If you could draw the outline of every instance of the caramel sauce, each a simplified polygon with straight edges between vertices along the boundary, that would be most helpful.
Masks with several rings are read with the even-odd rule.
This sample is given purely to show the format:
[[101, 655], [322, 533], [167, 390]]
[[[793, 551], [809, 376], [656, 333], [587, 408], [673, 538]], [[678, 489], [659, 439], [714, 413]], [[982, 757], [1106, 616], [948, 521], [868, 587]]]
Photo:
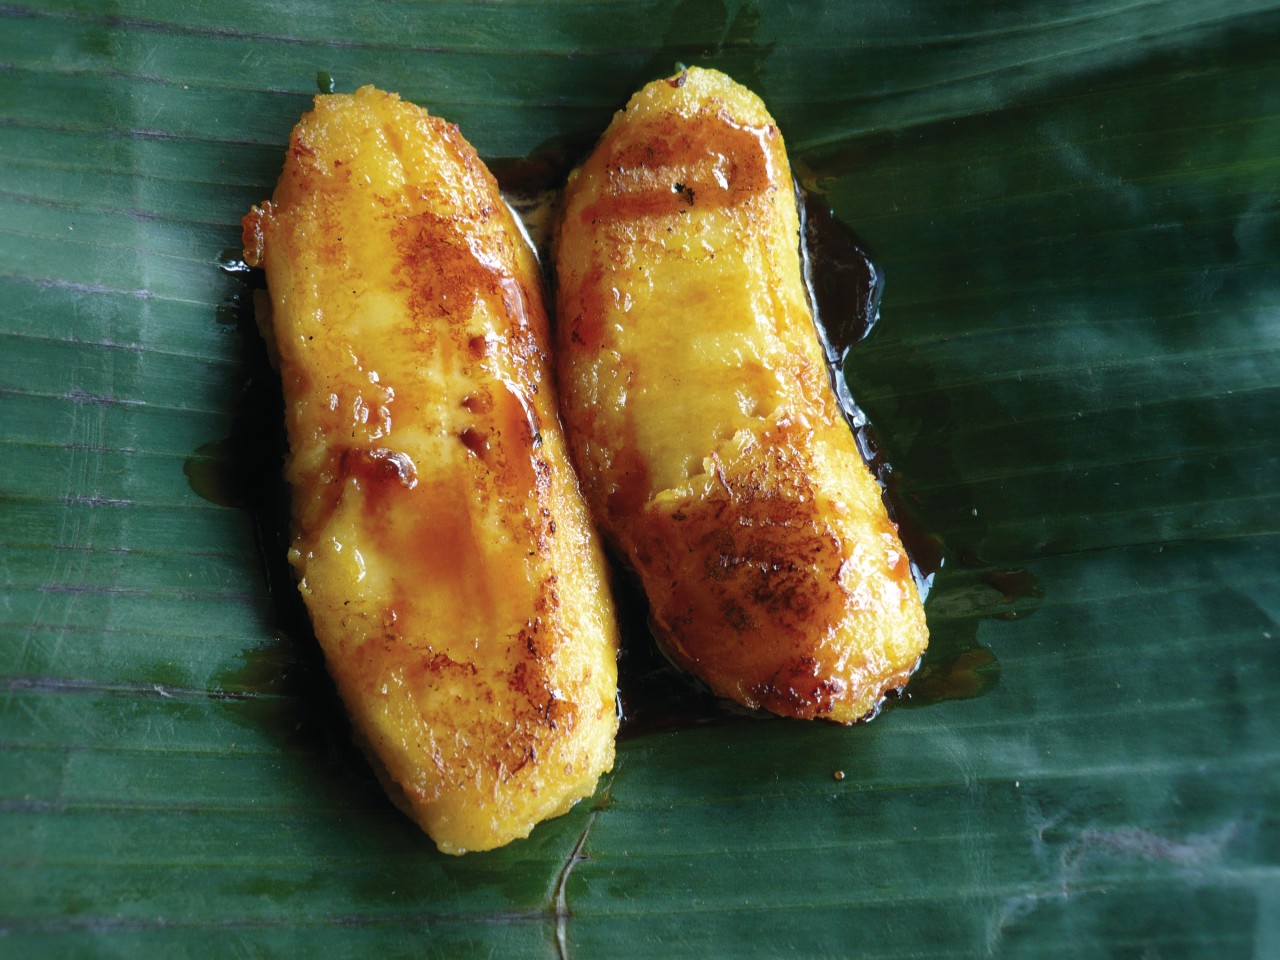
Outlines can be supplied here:
[[811, 303], [817, 315], [829, 361], [834, 364], [841, 363], [851, 347], [866, 338], [878, 321], [884, 288], [884, 278], [860, 237], [812, 194], [797, 187], [797, 199], [802, 231], [802, 261]]
[[[541, 442], [539, 419], [531, 402], [520, 388], [507, 383], [504, 388], [495, 389], [489, 410], [477, 414], [474, 426], [464, 430], [461, 440], [473, 453], [487, 461], [498, 484], [518, 493], [534, 489], [539, 483], [541, 458], [537, 452]], [[491, 445], [490, 436], [496, 433], [500, 439]], [[489, 457], [491, 446], [501, 452]], [[525, 450], [532, 450], [531, 455], [522, 455]]]
[[583, 308], [577, 316], [561, 318], [571, 331], [572, 340], [583, 347], [588, 353], [599, 353], [606, 342], [607, 334], [605, 322], [609, 304], [604, 300], [603, 286], [600, 282], [603, 272], [600, 264], [595, 264], [590, 269], [582, 286], [582, 296]]
[[633, 515], [648, 502], [652, 495], [652, 489], [647, 465], [633, 447], [624, 447], [611, 465], [610, 473], [615, 479], [614, 487], [610, 490], [606, 499], [606, 509], [613, 517]]
[[489, 446], [487, 438], [473, 427], [467, 427], [459, 434], [459, 438], [467, 449], [481, 459], [485, 459]]
[[[492, 579], [520, 583], [524, 573], [509, 578], [488, 576], [485, 572], [500, 569], [498, 551], [486, 544], [467, 506], [471, 493], [464, 483], [423, 484], [411, 492], [402, 488], [365, 501], [365, 527], [379, 554], [397, 558], [397, 584], [404, 594], [393, 597], [391, 603], [405, 622], [421, 617], [442, 618], [458, 624], [484, 624], [509, 587]], [[392, 504], [392, 498], [402, 501], [413, 497], [429, 505], [415, 511], [401, 504]], [[509, 550], [502, 553], [514, 564], [524, 560]], [[432, 585], [420, 595], [411, 589], [414, 584]], [[423, 595], [431, 598], [430, 611], [422, 601]], [[455, 509], [441, 509], [442, 504], [456, 503]]]
[[999, 663], [991, 649], [975, 644], [950, 655], [928, 657], [911, 681], [901, 698], [906, 706], [920, 706], [951, 700], [973, 699], [991, 691], [999, 680]]
[[461, 402], [462, 407], [471, 413], [484, 413], [489, 411], [492, 407], [492, 400], [488, 393], [465, 397]]
[[370, 450], [349, 448], [342, 451], [340, 458], [342, 476], [356, 476], [369, 501], [388, 496], [388, 491], [403, 489], [412, 490], [418, 483], [416, 467], [409, 455], [384, 448]]

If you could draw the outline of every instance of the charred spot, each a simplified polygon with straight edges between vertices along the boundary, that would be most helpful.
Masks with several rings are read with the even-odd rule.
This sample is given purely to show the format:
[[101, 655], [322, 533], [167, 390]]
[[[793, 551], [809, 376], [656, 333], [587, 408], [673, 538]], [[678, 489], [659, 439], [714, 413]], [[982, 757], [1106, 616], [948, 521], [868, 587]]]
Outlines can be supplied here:
[[553, 730], [557, 728], [556, 716], [557, 710], [557, 706], [560, 701], [554, 697], [548, 697], [543, 706], [542, 716], [544, 724], [549, 728]]
[[724, 620], [732, 629], [738, 632], [745, 632], [754, 628], [758, 625], [742, 605], [736, 601], [727, 598], [722, 601], [721, 608], [721, 613]]
[[531, 680], [529, 674], [529, 664], [525, 660], [516, 664], [507, 679], [507, 685], [513, 691], [525, 697], [529, 696], [531, 692]]
[[478, 672], [474, 664], [458, 661], [442, 652], [435, 652], [423, 658], [420, 665], [424, 672], [437, 675], [442, 675], [452, 672], [474, 675]]
[[768, 681], [751, 686], [751, 694], [765, 709], [785, 715], [807, 718], [829, 714], [847, 685], [838, 678], [820, 678], [817, 661], [810, 657], [798, 657], [781, 667]]
[[[737, 206], [773, 189], [768, 142], [772, 137], [766, 129], [737, 125], [726, 112], [706, 109], [677, 123], [671, 114], [638, 123], [619, 137], [606, 161], [608, 185], [605, 194], [586, 206], [581, 215], [583, 221], [644, 219], [686, 213], [696, 194], [700, 204], [709, 207]], [[694, 179], [689, 176], [709, 158], [718, 158], [713, 174]], [[672, 173], [679, 177], [674, 188], [670, 188]]]
[[479, 335], [470, 337], [467, 343], [467, 349], [472, 358], [476, 360], [482, 359], [486, 354], [488, 350], [488, 341], [486, 337]]
[[534, 745], [530, 744], [520, 758], [513, 766], [499, 768], [502, 770], [502, 778], [504, 782], [510, 779], [531, 762], [535, 762], [537, 754]]
[[303, 166], [314, 166], [317, 154], [315, 149], [306, 142], [300, 132], [295, 132], [290, 144], [290, 151], [294, 159]]
[[571, 731], [576, 727], [578, 715], [578, 707], [570, 701], [553, 695], [549, 699], [546, 708], [549, 726], [553, 729], [563, 728], [567, 731]]
[[736, 568], [742, 564], [743, 560], [737, 553], [732, 534], [724, 530], [715, 530], [710, 533], [707, 553], [704, 563], [704, 572], [707, 578], [714, 582], [724, 582], [730, 580]]
[[478, 299], [485, 297], [499, 298], [502, 294], [501, 286], [502, 276], [476, 256], [464, 233], [466, 225], [428, 210], [404, 218], [392, 231], [399, 256], [395, 269], [399, 283], [409, 291], [409, 306], [415, 317], [451, 316], [468, 314]]
[[[550, 487], [552, 476], [552, 470], [550, 464], [539, 456], [531, 461], [534, 470], [536, 491], [540, 499], [545, 496]], [[540, 437], [535, 434], [535, 441], [539, 441]]]
[[545, 660], [551, 656], [551, 645], [545, 636], [544, 623], [541, 617], [534, 617], [526, 623], [519, 633], [517, 639], [527, 652], [532, 662], [539, 662]]

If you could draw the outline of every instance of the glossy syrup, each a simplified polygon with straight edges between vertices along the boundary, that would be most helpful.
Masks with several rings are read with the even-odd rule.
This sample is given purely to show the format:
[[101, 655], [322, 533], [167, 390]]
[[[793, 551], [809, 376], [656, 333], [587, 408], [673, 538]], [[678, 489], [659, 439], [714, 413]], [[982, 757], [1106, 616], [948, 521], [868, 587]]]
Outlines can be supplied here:
[[[246, 266], [238, 249], [228, 249], [219, 258], [220, 269], [240, 282], [242, 289], [218, 310], [218, 322], [238, 326], [246, 345], [245, 379], [230, 437], [200, 446], [183, 467], [192, 490], [209, 501], [246, 510], [254, 522], [264, 577], [273, 602], [276, 632], [289, 647], [283, 656], [295, 658], [307, 694], [342, 714], [316, 645], [286, 557], [289, 543], [288, 494], [280, 470], [287, 450], [280, 385], [257, 330], [253, 311], [265, 285], [262, 271]], [[883, 487], [886, 503], [907, 551], [923, 598], [942, 564], [942, 544], [919, 523], [898, 494], [894, 472], [880, 451], [872, 426], [851, 395], [842, 370], [849, 353], [877, 324], [884, 277], [858, 236], [813, 197], [798, 190], [802, 229], [800, 253], [807, 287], [838, 398], [863, 455]], [[701, 682], [671, 665], [658, 649], [648, 625], [647, 603], [634, 577], [613, 558], [614, 587], [622, 631], [619, 671], [620, 737], [634, 737], [660, 731], [774, 717], [716, 697]], [[546, 270], [561, 188], [569, 171], [592, 144], [579, 139], [554, 143], [524, 158], [490, 162], [507, 202], [520, 217]], [[990, 653], [979, 647], [980, 652], [959, 651], [956, 683], [947, 680], [955, 671], [923, 669], [910, 688], [914, 705], [978, 694], [966, 671]], [[277, 667], [282, 652], [272, 651], [260, 670], [252, 670], [252, 655], [246, 655], [246, 670], [227, 680], [275, 690], [278, 683], [264, 674]], [[917, 680], [933, 678], [916, 695]]]

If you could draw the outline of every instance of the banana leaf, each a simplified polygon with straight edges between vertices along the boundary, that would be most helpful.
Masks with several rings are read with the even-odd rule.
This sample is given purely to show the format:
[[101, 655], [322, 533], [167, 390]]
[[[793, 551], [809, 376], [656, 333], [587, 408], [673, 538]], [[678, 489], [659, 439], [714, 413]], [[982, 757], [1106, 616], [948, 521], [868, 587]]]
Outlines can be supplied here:
[[[813, 2], [211, 2], [199, 0], [19, 0], [0, 8], [0, 836], [0, 955], [11, 957], [401, 956], [1280, 957], [1280, 4], [1250, 0]], [[895, 497], [946, 556], [927, 603], [932, 648], [905, 696], [873, 722], [849, 728], [777, 720], [658, 726], [625, 739], [595, 798], [498, 852], [445, 858], [384, 797], [350, 740], [310, 638], [289, 617], [246, 500], [279, 462], [248, 464], [231, 438], [278, 417], [242, 323], [250, 290], [218, 267], [248, 205], [270, 196], [290, 129], [318, 87], [378, 84], [449, 118], [493, 162], [592, 141], [632, 90], [682, 62], [719, 67], [761, 93], [779, 122], [803, 185], [862, 235], [886, 277], [882, 322], [849, 353], [844, 372], [873, 425]]]

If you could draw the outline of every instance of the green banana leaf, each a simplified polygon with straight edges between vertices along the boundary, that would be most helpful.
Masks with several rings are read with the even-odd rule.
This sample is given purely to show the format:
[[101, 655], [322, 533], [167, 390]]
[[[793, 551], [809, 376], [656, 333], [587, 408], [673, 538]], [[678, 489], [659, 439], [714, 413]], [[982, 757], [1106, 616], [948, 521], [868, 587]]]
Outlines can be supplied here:
[[[811, 2], [239, 2], [199, 0], [16, 0], [0, 9], [0, 715], [0, 956], [13, 957], [733, 956], [738, 957], [1277, 957], [1280, 945], [1280, 4], [1250, 0]], [[348, 737], [309, 636], [290, 627], [262, 569], [253, 517], [220, 482], [239, 456], [225, 438], [279, 414], [250, 379], [257, 347], [236, 324], [249, 292], [217, 267], [249, 205], [270, 196], [290, 128], [321, 84], [388, 87], [457, 123], [489, 160], [591, 141], [631, 91], [679, 62], [720, 67], [761, 93], [779, 122], [803, 182], [865, 238], [887, 278], [881, 325], [851, 352], [845, 372], [894, 471], [890, 484], [917, 526], [940, 539], [946, 559], [927, 603], [932, 648], [906, 696], [871, 723], [850, 728], [775, 720], [661, 727], [627, 738], [595, 798], [501, 851], [448, 859], [387, 803]]]

